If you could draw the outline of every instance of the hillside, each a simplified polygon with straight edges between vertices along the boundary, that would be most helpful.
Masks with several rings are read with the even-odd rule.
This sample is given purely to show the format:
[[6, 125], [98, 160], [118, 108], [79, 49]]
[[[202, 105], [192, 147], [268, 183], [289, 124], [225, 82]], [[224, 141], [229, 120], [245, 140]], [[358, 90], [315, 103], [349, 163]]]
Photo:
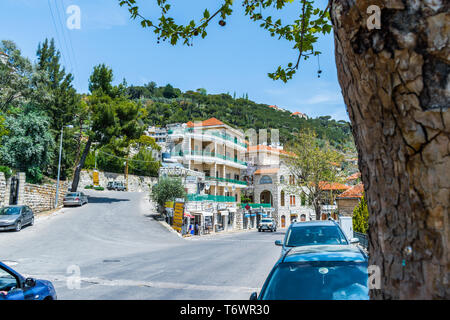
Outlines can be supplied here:
[[213, 117], [231, 125], [244, 129], [253, 128], [257, 130], [275, 128], [280, 130], [280, 142], [285, 143], [292, 139], [292, 134], [303, 129], [313, 129], [321, 139], [329, 141], [331, 145], [341, 150], [345, 150], [352, 147], [353, 141], [349, 123], [344, 121], [337, 121], [328, 116], [324, 116], [312, 119], [305, 119], [293, 116], [288, 112], [271, 108], [266, 104], [259, 104], [245, 98], [235, 98], [228, 94], [206, 94], [206, 90], [202, 89], [184, 92], [169, 85], [157, 88], [154, 84], [143, 87], [128, 87], [128, 93], [132, 99], [140, 100], [146, 107], [148, 114], [146, 124], [161, 126], [171, 123], [203, 120]]

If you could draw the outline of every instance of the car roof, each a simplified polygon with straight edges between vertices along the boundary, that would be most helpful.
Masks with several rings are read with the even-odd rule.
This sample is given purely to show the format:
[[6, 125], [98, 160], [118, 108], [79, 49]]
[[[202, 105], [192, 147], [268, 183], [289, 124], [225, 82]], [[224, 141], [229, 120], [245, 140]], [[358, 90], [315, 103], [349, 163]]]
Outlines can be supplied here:
[[335, 226], [337, 225], [335, 221], [333, 220], [322, 220], [316, 221], [312, 220], [314, 221], [295, 222], [291, 224], [292, 229], [293, 228], [300, 227], [319, 226]]
[[349, 245], [314, 245], [310, 246], [303, 246], [295, 247], [289, 250], [284, 256], [282, 262], [302, 262], [325, 261], [334, 261], [363, 262], [367, 261], [367, 257], [358, 247]]

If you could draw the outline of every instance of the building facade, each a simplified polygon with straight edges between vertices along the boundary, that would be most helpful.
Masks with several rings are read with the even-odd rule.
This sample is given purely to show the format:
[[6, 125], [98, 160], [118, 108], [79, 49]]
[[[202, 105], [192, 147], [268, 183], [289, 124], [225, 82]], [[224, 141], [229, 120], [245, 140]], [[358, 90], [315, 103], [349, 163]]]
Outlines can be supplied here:
[[[218, 119], [213, 118], [200, 122], [190, 122], [168, 130], [167, 148], [171, 159], [181, 164], [186, 168], [195, 172], [202, 172], [205, 176], [205, 183], [201, 185], [197, 193], [188, 193], [188, 201], [197, 204], [194, 210], [207, 218], [206, 223], [211, 226], [212, 231], [224, 231], [234, 228], [240, 228], [242, 223], [240, 216], [241, 190], [247, 187], [247, 183], [241, 179], [241, 170], [247, 169], [247, 164], [244, 160], [247, 147], [242, 132], [225, 124]], [[208, 210], [203, 210], [206, 205]]]
[[[259, 145], [248, 147], [247, 156], [247, 162], [254, 164], [255, 170], [250, 178], [252, 182], [252, 193], [254, 205], [257, 209], [256, 217], [256, 226], [258, 221], [258, 216], [262, 217], [270, 212], [270, 216], [276, 219], [279, 228], [286, 228], [294, 221], [308, 221], [315, 218], [314, 210], [306, 204], [306, 200], [297, 194], [293, 194], [289, 192], [289, 184], [295, 184], [294, 177], [290, 172], [282, 157], [289, 154], [279, 145], [275, 146]], [[264, 204], [270, 204], [270, 210], [264, 207], [259, 211], [257, 203]], [[252, 226], [254, 223], [247, 223]]]

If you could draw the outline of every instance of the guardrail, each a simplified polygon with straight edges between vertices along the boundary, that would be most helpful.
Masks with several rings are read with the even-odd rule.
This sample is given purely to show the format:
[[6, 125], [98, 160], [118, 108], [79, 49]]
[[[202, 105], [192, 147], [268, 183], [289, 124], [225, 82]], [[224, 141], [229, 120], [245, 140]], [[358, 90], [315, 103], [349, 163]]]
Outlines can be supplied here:
[[367, 234], [356, 232], [354, 230], [353, 235], [354, 237], [359, 238], [361, 246], [362, 246], [366, 249], [368, 249], [368, 238]]

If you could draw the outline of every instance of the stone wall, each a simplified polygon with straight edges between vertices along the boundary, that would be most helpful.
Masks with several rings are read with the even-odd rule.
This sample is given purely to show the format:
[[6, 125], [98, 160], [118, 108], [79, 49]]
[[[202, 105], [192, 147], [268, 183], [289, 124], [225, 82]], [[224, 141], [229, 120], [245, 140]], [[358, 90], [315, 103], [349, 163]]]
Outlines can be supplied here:
[[[149, 177], [132, 175], [128, 175], [128, 191], [133, 192], [144, 192], [149, 193], [151, 187], [158, 182], [158, 178], [154, 177]], [[99, 172], [99, 184], [106, 189], [108, 181], [113, 181], [122, 182], [126, 185], [125, 179], [125, 175], [123, 174], [103, 172]], [[82, 170], [80, 177], [80, 179], [78, 191], [83, 191], [85, 186], [93, 184], [93, 170]]]
[[9, 196], [7, 196], [7, 182], [5, 178], [5, 176], [3, 172], [0, 172], [0, 206], [7, 206], [5, 205], [9, 204]]
[[[19, 204], [27, 205], [32, 208], [35, 213], [49, 210], [54, 209], [55, 205], [56, 191], [56, 182], [53, 184], [48, 184], [38, 185], [26, 183], [23, 184], [23, 193], [21, 192], [18, 194], [20, 195], [18, 203]], [[62, 207], [63, 201], [64, 196], [67, 191], [69, 186], [68, 182], [60, 182], [58, 201], [58, 207]]]

